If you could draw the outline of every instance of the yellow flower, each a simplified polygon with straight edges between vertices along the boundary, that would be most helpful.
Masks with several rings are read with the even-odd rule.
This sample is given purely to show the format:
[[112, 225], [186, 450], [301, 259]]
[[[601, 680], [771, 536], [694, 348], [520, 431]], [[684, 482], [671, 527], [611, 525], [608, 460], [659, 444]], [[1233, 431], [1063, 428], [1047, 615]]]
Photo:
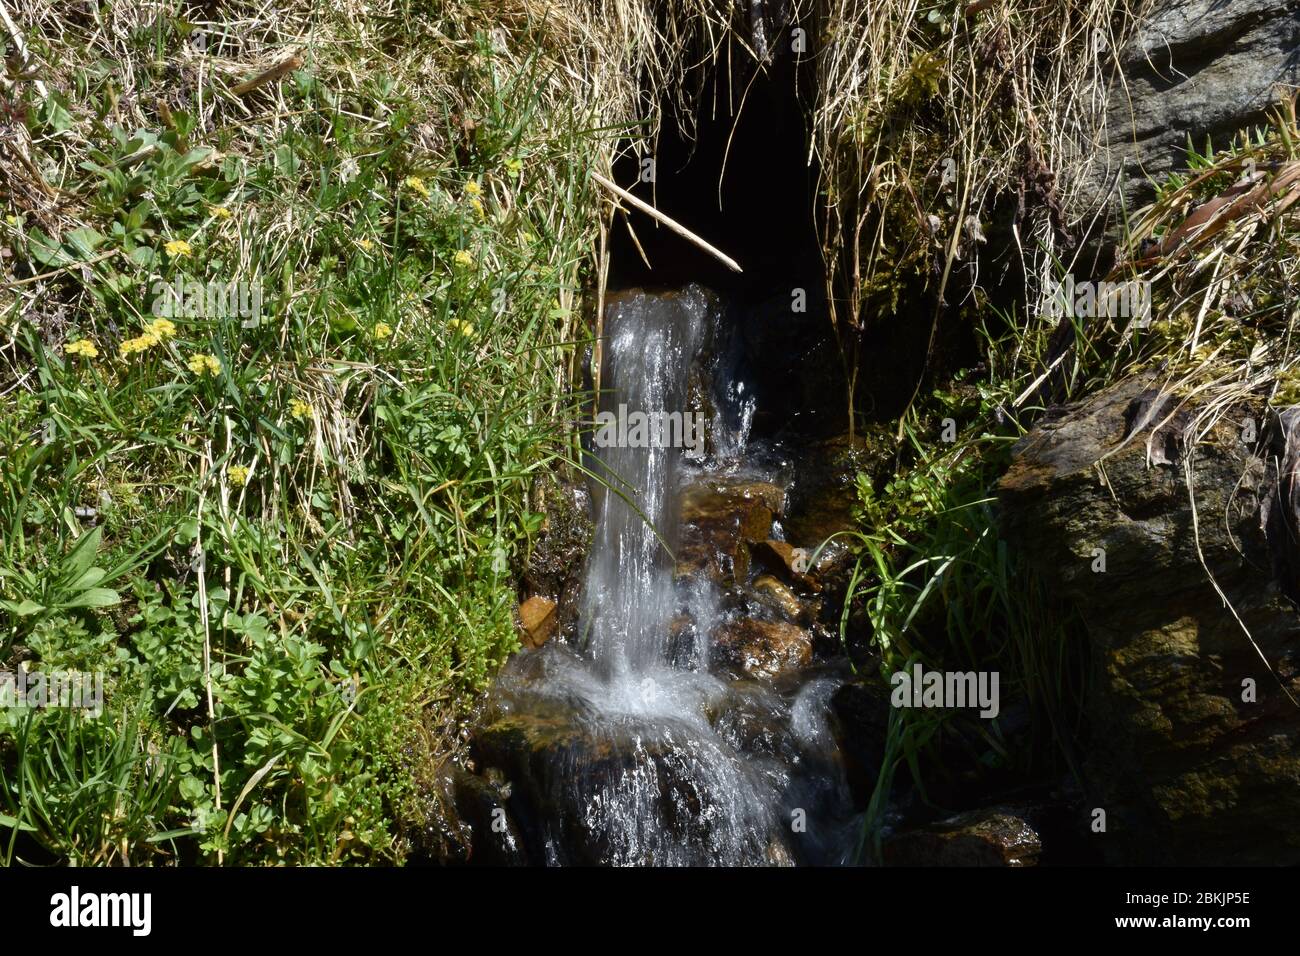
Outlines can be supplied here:
[[220, 205], [214, 205], [210, 207], [211, 214], [216, 218], [220, 220], [226, 220], [231, 218], [231, 212], [227, 207]]
[[164, 244], [164, 249], [169, 256], [173, 258], [178, 258], [188, 256], [192, 254], [192, 248], [188, 242], [184, 240], [170, 240]]
[[469, 201], [471, 206], [480, 218], [485, 218], [486, 214], [481, 200], [476, 197], [471, 197]]
[[119, 350], [120, 357], [124, 359], [135, 353], [144, 351], [155, 345], [159, 344], [161, 340], [160, 336], [154, 331], [147, 331], [138, 337], [126, 340], [121, 343]]
[[426, 199], [430, 198], [430, 193], [422, 178], [415, 176], [410, 176], [405, 179], [406, 186]]
[[373, 336], [376, 340], [384, 340], [390, 337], [394, 333], [392, 328], [388, 323], [381, 322], [376, 324], [372, 332]]
[[230, 465], [227, 470], [228, 479], [235, 485], [242, 486], [246, 484], [251, 470], [245, 466], [239, 465]]
[[481, 186], [475, 181], [470, 180], [466, 183], [464, 190], [467, 195], [474, 197], [481, 195], [482, 191]]
[[176, 326], [169, 320], [162, 317], [151, 322], [146, 327], [146, 334], [151, 334], [161, 341], [176, 334]]
[[310, 404], [300, 399], [295, 398], [291, 400], [289, 410], [292, 417], [299, 420], [311, 418], [314, 414], [314, 410]]
[[204, 353], [195, 353], [186, 361], [191, 372], [197, 376], [209, 375], [214, 376], [220, 374], [221, 368], [220, 362], [214, 356]]
[[69, 343], [64, 347], [65, 354], [72, 355], [79, 355], [91, 360], [99, 355], [98, 351], [95, 345], [89, 340], [85, 338]]
[[8, 224], [15, 227], [19, 225], [19, 221], [17, 216], [13, 215], [7, 215], [6, 220]]
[[474, 326], [470, 323], [464, 320], [458, 319], [452, 319], [448, 321], [448, 326], [452, 331], [470, 338], [476, 338], [476, 331]]
[[473, 266], [474, 262], [474, 256], [467, 250], [459, 250], [454, 255], [453, 260], [456, 265], [467, 268]]
[[360, 239], [355, 242], [362, 250], [368, 252], [373, 249], [373, 242], [369, 239]]

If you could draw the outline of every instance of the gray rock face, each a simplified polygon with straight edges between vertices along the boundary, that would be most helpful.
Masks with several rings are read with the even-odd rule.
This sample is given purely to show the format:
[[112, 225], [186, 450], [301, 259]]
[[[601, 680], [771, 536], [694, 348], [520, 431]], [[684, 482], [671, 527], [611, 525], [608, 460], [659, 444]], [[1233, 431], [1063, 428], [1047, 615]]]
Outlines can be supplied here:
[[1006, 540], [1026, 554], [1046, 580], [1080, 609], [1087, 624], [1095, 667], [1087, 703], [1091, 727], [1085, 770], [1091, 805], [1106, 811], [1106, 831], [1095, 835], [1105, 853], [1116, 862], [1300, 864], [1300, 835], [1293, 822], [1300, 810], [1300, 710], [1280, 685], [1300, 699], [1300, 616], [1278, 582], [1279, 553], [1293, 548], [1264, 531], [1279, 512], [1272, 477], [1278, 462], [1257, 456], [1242, 440], [1242, 415], [1227, 415], [1208, 431], [1191, 456], [1196, 519], [1183, 475], [1195, 410], [1158, 395], [1150, 378], [1132, 378], [1051, 415], [1022, 440], [999, 487]]
[[1202, 151], [1208, 135], [1217, 149], [1227, 145], [1236, 130], [1261, 123], [1268, 108], [1277, 101], [1279, 89], [1300, 83], [1300, 3], [1295, 0], [1155, 0], [1119, 56], [1119, 70], [1108, 91], [1103, 144], [1081, 197], [1083, 210], [1109, 202], [1114, 213], [1124, 204], [1130, 211], [1150, 200], [1153, 194], [1149, 179], [1184, 167], [1188, 139]]

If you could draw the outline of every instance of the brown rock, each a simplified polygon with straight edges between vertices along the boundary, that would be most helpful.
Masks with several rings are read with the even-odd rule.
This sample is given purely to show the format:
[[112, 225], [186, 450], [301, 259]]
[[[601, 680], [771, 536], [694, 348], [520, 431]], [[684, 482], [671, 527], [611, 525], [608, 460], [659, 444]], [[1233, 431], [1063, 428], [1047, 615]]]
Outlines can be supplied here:
[[764, 602], [780, 611], [790, 621], [802, 621], [808, 616], [808, 612], [799, 598], [788, 586], [773, 576], [765, 574], [758, 577], [753, 584], [753, 589]]
[[519, 608], [519, 616], [524, 634], [524, 643], [533, 648], [539, 648], [555, 635], [558, 621], [555, 602], [543, 596], [535, 595], [523, 602]]
[[[1269, 527], [1282, 513], [1275, 476], [1291, 474], [1290, 455], [1244, 443], [1242, 422], [1252, 410], [1233, 408], [1202, 430], [1195, 398], [1160, 394], [1161, 378], [1147, 374], [1119, 382], [1072, 405], [1051, 410], [1017, 446], [999, 489], [1004, 537], [1056, 595], [1081, 609], [1092, 659], [1085, 708], [1092, 728], [1083, 766], [1091, 797], [1107, 812], [1107, 831], [1095, 841], [1112, 862], [1151, 865], [1295, 865], [1300, 862], [1300, 832], [1291, 824], [1300, 810], [1300, 712], [1283, 691], [1300, 694], [1295, 654], [1300, 638], [1300, 616], [1275, 572], [1280, 546], [1294, 540], [1290, 529]], [[1243, 691], [1250, 680], [1259, 700]]]
[[765, 621], [753, 618], [742, 618], [722, 625], [714, 634], [713, 655], [715, 661], [739, 669], [751, 677], [771, 679], [793, 672], [809, 664], [812, 659], [812, 635], [805, 630], [785, 621]]
[[702, 572], [718, 583], [742, 582], [748, 574], [750, 566], [749, 543], [765, 540], [772, 530], [773, 512], [768, 506], [772, 497], [770, 490], [755, 490], [754, 485], [765, 485], [766, 489], [777, 488], [763, 483], [750, 483], [723, 488], [703, 484], [690, 487], [684, 492], [681, 503], [681, 536], [677, 556], [677, 572], [681, 576]]
[[1041, 839], [1028, 822], [1013, 813], [998, 809], [987, 809], [960, 815], [920, 830], [901, 833], [889, 839], [882, 848], [886, 865], [915, 866], [971, 866], [1021, 867], [1035, 865], [1041, 849]]
[[821, 590], [820, 584], [809, 572], [811, 568], [812, 551], [808, 549], [796, 548], [787, 542], [769, 539], [751, 545], [751, 554], [758, 564], [780, 576], [787, 581], [797, 584], [804, 590], [816, 593]]

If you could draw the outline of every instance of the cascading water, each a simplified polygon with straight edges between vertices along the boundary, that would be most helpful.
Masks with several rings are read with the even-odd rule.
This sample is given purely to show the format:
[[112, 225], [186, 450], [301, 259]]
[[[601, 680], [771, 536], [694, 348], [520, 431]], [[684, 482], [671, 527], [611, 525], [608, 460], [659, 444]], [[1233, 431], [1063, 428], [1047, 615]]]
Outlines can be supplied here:
[[[533, 862], [678, 865], [836, 862], [831, 817], [842, 829], [845, 794], [825, 717], [832, 681], [815, 678], [780, 691], [761, 682], [709, 671], [711, 635], [727, 615], [718, 583], [699, 575], [677, 575], [673, 559], [682, 486], [705, 475], [741, 469], [752, 408], [711, 297], [693, 286], [677, 294], [625, 294], [608, 310], [602, 412], [686, 414], [702, 347], [711, 346], [709, 401], [710, 417], [712, 453], [704, 463], [688, 461], [664, 432], [645, 442], [622, 440], [600, 450], [596, 469], [607, 486], [596, 495], [596, 530], [589, 557], [578, 648], [554, 641], [539, 651], [516, 655], [497, 682], [476, 747], [478, 757], [510, 778], [511, 807]], [[814, 840], [795, 822], [820, 812], [824, 832]]]
[[[671, 563], [658, 529], [673, 529], [678, 467], [683, 451], [660, 437], [661, 441], [625, 442], [602, 449], [600, 469], [609, 487], [599, 494], [595, 536], [588, 567], [584, 607], [592, 657], [617, 684], [648, 677], [664, 663], [664, 638], [674, 611]], [[689, 369], [700, 346], [708, 316], [705, 298], [698, 291], [670, 300], [639, 295], [610, 309], [605, 380], [613, 385], [602, 398], [602, 412], [616, 415], [619, 409], [648, 413], [686, 414]]]

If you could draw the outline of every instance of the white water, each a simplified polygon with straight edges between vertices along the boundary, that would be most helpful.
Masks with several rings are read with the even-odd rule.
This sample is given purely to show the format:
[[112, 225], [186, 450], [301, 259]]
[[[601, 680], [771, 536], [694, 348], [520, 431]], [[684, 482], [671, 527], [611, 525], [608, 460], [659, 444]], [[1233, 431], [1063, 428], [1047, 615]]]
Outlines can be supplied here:
[[[553, 644], [507, 671], [498, 684], [496, 706], [501, 713], [534, 715], [555, 741], [530, 757], [532, 835], [546, 863], [597, 862], [616, 864], [765, 864], [793, 862], [799, 839], [790, 823], [807, 805], [839, 787], [837, 768], [826, 758], [834, 746], [825, 718], [833, 682], [815, 679], [790, 699], [751, 681], [727, 681], [709, 673], [709, 634], [723, 617], [717, 587], [698, 577], [674, 583], [672, 562], [683, 463], [681, 449], [620, 447], [601, 450], [605, 479], [622, 493], [599, 493], [582, 610], [583, 651]], [[608, 313], [603, 409], [622, 405], [649, 412], [686, 410], [695, 355], [710, 338], [718, 318], [703, 292], [692, 287], [674, 296], [631, 295], [618, 301]], [[754, 405], [723, 340], [714, 361], [711, 471], [733, 471], [744, 452]], [[689, 620], [689, 648], [670, 640], [673, 624]], [[795, 780], [811, 767], [833, 781]]]

